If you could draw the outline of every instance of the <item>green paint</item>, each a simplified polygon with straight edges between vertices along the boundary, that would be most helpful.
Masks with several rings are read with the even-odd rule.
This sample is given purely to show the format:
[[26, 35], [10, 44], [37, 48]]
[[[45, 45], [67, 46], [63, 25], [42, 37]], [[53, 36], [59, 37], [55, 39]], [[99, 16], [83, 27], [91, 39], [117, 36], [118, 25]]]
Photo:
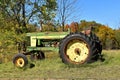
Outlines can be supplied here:
[[[47, 51], [51, 50], [49, 51], [58, 51], [58, 45], [57, 47], [53, 46], [52, 45], [51, 47], [49, 43], [53, 43], [58, 42], [68, 34], [70, 33], [68, 32], [37, 32], [35, 33], [27, 33], [26, 37], [27, 36], [30, 37], [30, 46], [27, 47], [27, 50], [29, 51], [36, 50]], [[44, 46], [46, 45], [48, 45], [48, 46]], [[43, 46], [41, 46], [42, 44]]]

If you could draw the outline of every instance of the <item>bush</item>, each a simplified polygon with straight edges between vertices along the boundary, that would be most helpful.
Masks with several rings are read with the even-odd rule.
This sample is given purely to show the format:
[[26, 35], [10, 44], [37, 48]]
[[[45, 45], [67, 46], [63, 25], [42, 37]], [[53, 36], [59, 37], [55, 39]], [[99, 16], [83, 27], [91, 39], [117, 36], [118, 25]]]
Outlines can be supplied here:
[[7, 30], [3, 32], [0, 31], [0, 37], [1, 35], [0, 42], [0, 63], [5, 62], [7, 62], [11, 60], [12, 59], [12, 55], [16, 53], [17, 51], [17, 46], [16, 46], [18, 41], [19, 42], [20, 42], [24, 40], [25, 38], [24, 39], [25, 34], [19, 34], [19, 35], [14, 32], [16, 31], [7, 31]]

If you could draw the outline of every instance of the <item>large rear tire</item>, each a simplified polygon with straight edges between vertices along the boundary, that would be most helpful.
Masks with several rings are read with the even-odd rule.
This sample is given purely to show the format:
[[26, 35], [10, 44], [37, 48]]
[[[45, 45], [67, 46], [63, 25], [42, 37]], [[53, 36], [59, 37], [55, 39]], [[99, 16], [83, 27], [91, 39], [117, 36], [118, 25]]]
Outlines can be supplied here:
[[95, 44], [95, 50], [96, 50], [93, 55], [93, 57], [94, 55], [93, 60], [97, 60], [96, 61], [100, 59], [101, 60], [103, 61], [104, 59], [102, 53], [102, 47], [101, 42], [97, 36], [96, 36], [93, 32], [91, 37], [90, 37], [93, 41]]
[[95, 45], [93, 41], [87, 36], [82, 33], [74, 33], [67, 35], [60, 43], [59, 49], [60, 57], [61, 57], [63, 62], [69, 64], [82, 64], [86, 63], [91, 62], [92, 58], [92, 54], [96, 51], [94, 49]]

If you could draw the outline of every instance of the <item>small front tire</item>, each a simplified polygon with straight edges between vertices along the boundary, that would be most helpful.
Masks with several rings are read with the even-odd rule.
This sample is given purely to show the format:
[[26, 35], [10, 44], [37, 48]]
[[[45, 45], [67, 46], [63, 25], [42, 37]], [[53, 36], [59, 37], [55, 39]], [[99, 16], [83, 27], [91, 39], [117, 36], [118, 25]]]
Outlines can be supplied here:
[[24, 54], [18, 53], [20, 54], [16, 54], [13, 58], [13, 64], [17, 67], [23, 68], [24, 67], [28, 64], [28, 60], [26, 56]]

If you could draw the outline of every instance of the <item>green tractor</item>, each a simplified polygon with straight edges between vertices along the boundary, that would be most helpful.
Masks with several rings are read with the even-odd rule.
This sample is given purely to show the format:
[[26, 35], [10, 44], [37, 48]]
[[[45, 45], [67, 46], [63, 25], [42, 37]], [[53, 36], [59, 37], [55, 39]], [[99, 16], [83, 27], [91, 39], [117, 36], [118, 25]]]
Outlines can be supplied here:
[[[27, 33], [26, 37], [27, 36], [29, 37], [30, 41], [27, 41], [31, 44], [29, 46], [24, 43], [23, 44], [23, 49], [21, 52], [19, 48], [18, 47], [19, 53], [14, 56], [13, 58], [13, 62], [15, 66], [20, 67], [24, 67], [28, 64], [28, 60], [26, 56], [26, 55], [30, 55], [30, 57], [32, 60], [37, 59], [43, 59], [45, 58], [44, 51], [58, 51], [61, 59], [63, 60], [61, 61], [67, 64], [74, 64], [72, 65], [81, 64], [90, 63], [98, 60], [99, 59], [103, 60], [102, 57], [101, 53], [102, 49], [101, 43], [97, 36], [93, 34], [90, 34], [88, 35], [90, 29], [87, 30], [82, 31], [84, 32], [69, 32], [71, 31], [65, 32], [43, 32]], [[19, 45], [20, 47], [20, 44]]]

